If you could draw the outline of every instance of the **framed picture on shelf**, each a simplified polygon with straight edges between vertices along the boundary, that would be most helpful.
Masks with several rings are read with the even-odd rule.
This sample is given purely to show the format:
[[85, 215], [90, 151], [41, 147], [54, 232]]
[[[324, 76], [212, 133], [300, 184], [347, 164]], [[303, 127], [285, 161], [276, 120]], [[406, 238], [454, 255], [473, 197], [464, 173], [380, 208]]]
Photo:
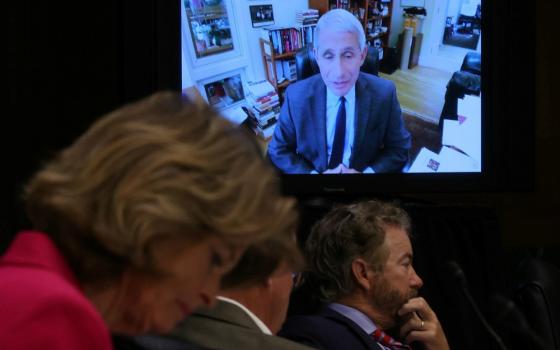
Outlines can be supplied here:
[[265, 5], [253, 5], [249, 6], [251, 16], [252, 26], [255, 27], [260, 27], [274, 24], [274, 20], [273, 9], [272, 4], [267, 4]]
[[240, 102], [245, 100], [245, 94], [243, 86], [242, 79], [240, 74], [235, 74], [233, 75], [208, 82], [203, 85], [207, 100], [210, 105], [219, 110], [223, 110]]
[[196, 57], [200, 58], [209, 56], [234, 50], [234, 46], [230, 24], [228, 9], [224, 0], [184, 0], [184, 6], [189, 29]]

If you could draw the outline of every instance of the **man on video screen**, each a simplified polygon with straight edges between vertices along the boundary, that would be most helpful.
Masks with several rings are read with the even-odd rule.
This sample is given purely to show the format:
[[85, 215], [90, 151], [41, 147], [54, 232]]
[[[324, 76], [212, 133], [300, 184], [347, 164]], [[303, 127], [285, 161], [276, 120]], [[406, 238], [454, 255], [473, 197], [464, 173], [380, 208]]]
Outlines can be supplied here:
[[404, 126], [394, 83], [359, 71], [366, 57], [367, 49], [364, 30], [359, 21], [349, 11], [337, 9], [328, 12], [322, 16], [317, 24], [314, 41], [314, 53], [321, 73], [293, 84], [287, 88], [278, 123], [268, 149], [268, 157], [282, 172], [290, 174], [303, 174], [376, 173], [401, 172], [408, 159], [408, 151], [411, 144], [410, 135]]

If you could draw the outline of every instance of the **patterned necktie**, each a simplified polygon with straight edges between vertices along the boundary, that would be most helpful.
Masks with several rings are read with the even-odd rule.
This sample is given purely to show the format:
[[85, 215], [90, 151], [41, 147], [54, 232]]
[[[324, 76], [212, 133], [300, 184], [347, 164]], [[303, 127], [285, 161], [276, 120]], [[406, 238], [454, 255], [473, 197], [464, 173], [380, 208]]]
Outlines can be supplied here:
[[410, 346], [399, 342], [394, 339], [390, 336], [385, 333], [380, 329], [378, 328], [372, 333], [372, 337], [373, 337], [375, 341], [390, 349], [395, 350], [411, 350]]
[[329, 169], [335, 168], [342, 163], [344, 149], [346, 129], [346, 118], [345, 99], [343, 95], [340, 99], [340, 104], [337, 115], [335, 128], [335, 132], [332, 149], [330, 160], [328, 166]]

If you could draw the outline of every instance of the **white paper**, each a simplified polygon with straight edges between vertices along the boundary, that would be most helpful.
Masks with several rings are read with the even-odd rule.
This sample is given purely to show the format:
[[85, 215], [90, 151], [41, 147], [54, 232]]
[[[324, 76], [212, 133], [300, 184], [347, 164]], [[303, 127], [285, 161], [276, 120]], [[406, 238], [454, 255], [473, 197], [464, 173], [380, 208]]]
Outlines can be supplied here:
[[451, 145], [458, 147], [456, 143], [461, 143], [460, 139], [462, 138], [459, 121], [453, 120], [443, 119], [443, 124], [442, 145]]
[[480, 163], [481, 157], [481, 128], [480, 117], [469, 115], [465, 115], [466, 119], [461, 123], [459, 121], [451, 120], [444, 120], [443, 125], [442, 145], [453, 146], [459, 149]]
[[233, 123], [237, 125], [241, 124], [248, 116], [247, 115], [243, 110], [241, 105], [237, 105], [236, 107], [228, 108], [221, 111], [221, 113], [223, 117], [229, 120]]
[[455, 145], [474, 159], [480, 163], [481, 159], [481, 148], [482, 144], [481, 129], [482, 131], [481, 122], [481, 99], [477, 96], [467, 95], [462, 99], [458, 99], [458, 114], [467, 118], [461, 125], [462, 138], [460, 143]]
[[418, 154], [408, 171], [410, 173], [431, 173], [438, 172], [441, 165], [440, 156], [424, 147], [423, 147]]
[[480, 97], [472, 95], [465, 95], [463, 99], [458, 99], [458, 108], [457, 112], [459, 115], [466, 116], [480, 120], [481, 116], [481, 101]]
[[480, 163], [474, 159], [460, 152], [449, 147], [443, 146], [439, 154], [440, 164], [439, 172], [481, 172]]

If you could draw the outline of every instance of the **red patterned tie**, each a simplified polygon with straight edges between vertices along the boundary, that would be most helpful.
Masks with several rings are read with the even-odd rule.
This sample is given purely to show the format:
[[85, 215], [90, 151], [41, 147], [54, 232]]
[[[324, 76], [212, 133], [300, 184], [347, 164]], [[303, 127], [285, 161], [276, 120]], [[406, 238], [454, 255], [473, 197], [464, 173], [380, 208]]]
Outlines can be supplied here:
[[385, 333], [380, 329], [378, 327], [372, 334], [374, 340], [386, 347], [393, 350], [411, 350], [410, 346], [399, 342], [395, 340], [390, 336]]

